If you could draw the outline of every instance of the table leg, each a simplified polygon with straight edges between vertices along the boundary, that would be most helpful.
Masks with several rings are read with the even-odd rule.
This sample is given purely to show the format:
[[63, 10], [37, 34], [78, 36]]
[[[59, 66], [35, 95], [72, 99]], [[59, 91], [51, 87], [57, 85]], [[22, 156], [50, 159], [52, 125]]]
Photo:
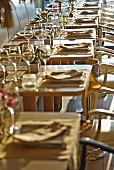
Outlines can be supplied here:
[[46, 112], [52, 111], [53, 113], [54, 109], [54, 98], [50, 96], [45, 96], [43, 98], [44, 106], [44, 110], [45, 112], [48, 111]]
[[58, 111], [57, 112], [61, 110], [62, 106], [62, 97], [60, 96], [55, 96], [54, 99], [54, 111]]
[[23, 103], [24, 111], [37, 111], [36, 101], [36, 97], [32, 96], [23, 96]]

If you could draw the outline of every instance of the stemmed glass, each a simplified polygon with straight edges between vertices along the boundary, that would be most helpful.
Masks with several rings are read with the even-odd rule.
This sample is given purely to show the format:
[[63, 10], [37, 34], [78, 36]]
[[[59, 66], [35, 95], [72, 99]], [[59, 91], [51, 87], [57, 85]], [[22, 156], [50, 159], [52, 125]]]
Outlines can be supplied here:
[[63, 14], [63, 28], [66, 34], [66, 26], [68, 21], [69, 13], [67, 9], [64, 9], [63, 12], [62, 16]]
[[53, 48], [53, 44], [54, 34], [54, 30], [53, 23], [46, 23], [45, 31], [44, 34], [44, 38], [48, 39], [49, 41], [50, 47]]
[[16, 111], [19, 111], [21, 103], [20, 100], [19, 92], [19, 88], [13, 83], [11, 85], [7, 87], [7, 85], [4, 89], [4, 93], [7, 94], [8, 99], [7, 99], [9, 103], [7, 104], [7, 108], [8, 112], [4, 115], [3, 114], [3, 119], [6, 119], [3, 122], [5, 121], [4, 128], [4, 133], [7, 133], [4, 135], [12, 134], [14, 133], [16, 129], [15, 122]]
[[34, 25], [33, 32], [34, 36], [37, 38], [37, 44], [39, 47], [40, 43], [40, 39], [43, 39], [43, 33], [39, 26]]
[[28, 47], [30, 44], [30, 40], [33, 36], [33, 27], [28, 25], [24, 28], [24, 36], [27, 40], [28, 42]]
[[41, 52], [39, 57], [40, 57], [43, 62], [45, 66], [44, 68], [45, 72], [46, 75], [47, 73], [47, 68], [46, 70], [47, 61], [49, 60], [51, 51], [50, 46], [51, 45], [42, 45], [42, 47]]
[[39, 26], [34, 25], [33, 32], [34, 36], [37, 38], [37, 44], [39, 44]]
[[53, 11], [55, 0], [49, 0], [49, 1], [52, 5], [52, 11]]
[[22, 57], [21, 50], [20, 46], [11, 46], [13, 47], [9, 47], [8, 55], [9, 61], [13, 64], [15, 71], [16, 76], [15, 77], [14, 81], [17, 82], [18, 81], [17, 68], [17, 63], [18, 65], [21, 61]]
[[6, 66], [7, 66], [9, 61], [7, 53], [7, 50], [5, 48], [1, 48], [0, 51], [0, 64], [2, 68], [3, 72], [3, 78], [2, 83], [5, 84], [6, 82]]
[[34, 48], [32, 44], [28, 46], [25, 44], [22, 46], [22, 57], [23, 59], [26, 63], [28, 67], [28, 71], [30, 74], [30, 64], [35, 58], [35, 53]]

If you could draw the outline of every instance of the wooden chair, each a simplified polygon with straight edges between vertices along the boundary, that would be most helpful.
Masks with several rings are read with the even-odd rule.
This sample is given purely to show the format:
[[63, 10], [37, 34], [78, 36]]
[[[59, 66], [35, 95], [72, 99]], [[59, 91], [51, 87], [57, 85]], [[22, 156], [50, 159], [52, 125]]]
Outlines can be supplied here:
[[103, 32], [106, 32], [104, 31], [109, 32], [114, 30], [114, 24], [113, 26], [114, 19], [114, 15], [113, 6], [109, 5], [107, 5], [103, 6], [100, 10], [99, 15], [100, 13], [99, 18], [99, 28], [100, 26], [103, 30]]
[[114, 89], [114, 64], [112, 64], [100, 63], [99, 66], [100, 75], [97, 79], [98, 81], [102, 83], [103, 86]]
[[105, 7], [101, 8], [100, 12], [99, 21], [98, 27], [99, 27], [101, 31], [101, 35], [100, 37], [96, 39], [97, 43], [97, 46], [95, 48], [96, 53], [95, 53], [98, 58], [99, 61], [102, 62], [103, 62], [103, 56], [106, 55], [109, 57], [114, 57], [114, 23], [113, 25], [114, 21], [114, 16], [113, 7], [108, 5], [105, 5]]
[[[96, 103], [98, 96], [98, 90], [101, 88], [102, 84], [96, 79], [99, 75], [99, 63], [97, 59], [89, 58], [91, 59], [87, 59], [86, 61], [77, 61], [76, 64], [87, 64], [92, 65], [92, 72], [90, 76], [89, 87], [88, 86], [87, 97], [86, 95], [87, 99], [87, 109], [89, 110], [95, 108], [96, 108], [96, 104], [98, 103]], [[86, 115], [87, 117], [89, 116], [87, 115]]]
[[[88, 129], [86, 128], [80, 135], [81, 139], [83, 137], [89, 138], [93, 141], [99, 144], [97, 145], [91, 145], [91, 147], [88, 147], [88, 154], [85, 153], [84, 150], [86, 151], [86, 147], [84, 144], [84, 148], [82, 150], [83, 155], [81, 159], [83, 160], [83, 165], [81, 164], [80, 170], [83, 170], [87, 168], [90, 160], [97, 160], [99, 158], [103, 158], [102, 154], [103, 155], [104, 154], [103, 151], [107, 151], [114, 153], [110, 150], [108, 150], [109, 148], [113, 150], [114, 148], [114, 137], [113, 139], [114, 133], [114, 128], [113, 123], [114, 125], [114, 120], [112, 119], [114, 116], [114, 112], [109, 111], [105, 109], [94, 109], [89, 111], [89, 116], [90, 124], [88, 125]], [[86, 160], [86, 165], [84, 168], [84, 156], [85, 154]], [[103, 147], [102, 147], [99, 145], [100, 143]], [[97, 147], [97, 149], [94, 149], [94, 147]], [[105, 149], [104, 145], [105, 146], [107, 147]], [[105, 152], [105, 154], [104, 157], [106, 154]]]
[[106, 58], [111, 60], [108, 60], [108, 62], [112, 62], [111, 59], [113, 59], [114, 55], [114, 40], [110, 39], [113, 38], [113, 35], [109, 36], [111, 37], [105, 38], [107, 37], [101, 38], [97, 38], [97, 42], [98, 44], [95, 48], [95, 57], [100, 63], [104, 62], [102, 63], [106, 62]]

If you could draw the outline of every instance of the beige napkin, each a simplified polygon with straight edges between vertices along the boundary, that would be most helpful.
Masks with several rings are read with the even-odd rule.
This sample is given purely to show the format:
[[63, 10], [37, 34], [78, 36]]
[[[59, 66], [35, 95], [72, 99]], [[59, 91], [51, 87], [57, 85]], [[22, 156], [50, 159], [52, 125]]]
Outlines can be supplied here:
[[73, 44], [75, 45], [68, 44], [60, 45], [59, 47], [62, 49], [71, 49], [69, 50], [73, 49], [77, 49], [86, 47], [90, 46], [90, 43], [81, 43], [77, 44]]
[[80, 14], [97, 14], [98, 11], [96, 10], [91, 10], [87, 11], [81, 11]]
[[61, 45], [60, 48], [67, 51], [68, 49], [68, 51], [71, 50], [76, 50], [80, 48], [84, 48], [84, 46], [79, 46], [75, 45], [77, 46], [73, 45], [68, 46], [66, 45]]
[[89, 18], [91, 19], [87, 18], [83, 19], [78, 18], [77, 20], [76, 18], [74, 22], [77, 23], [88, 23], [95, 22], [95, 18]]
[[49, 130], [47, 127], [45, 130], [45, 127], [41, 129], [37, 129], [34, 131], [26, 133], [19, 134], [15, 134], [13, 135], [14, 139], [21, 141], [28, 142], [38, 142], [46, 140], [56, 136], [60, 134], [66, 130], [67, 128], [67, 126], [62, 126], [62, 125], [57, 128], [53, 127], [52, 129], [49, 124]]
[[92, 37], [92, 30], [89, 30], [85, 31], [79, 31], [71, 32], [67, 32], [67, 33], [66, 37], [69, 38], [83, 37]]
[[93, 32], [94, 31], [90, 29], [88, 30], [80, 31], [76, 31], [70, 32], [72, 31], [67, 31], [67, 34], [71, 35], [84, 34], [89, 34]]
[[82, 54], [89, 54], [90, 53], [90, 49], [88, 48], [81, 48], [77, 49], [79, 48], [75, 49], [76, 48], [72, 49], [60, 49], [55, 53], [58, 55], [63, 55], [74, 54], [72, 55], [79, 54], [79, 55]]
[[59, 80], [68, 79], [74, 77], [81, 76], [82, 74], [82, 72], [81, 71], [73, 70], [68, 70], [70, 71], [66, 71], [62, 73], [58, 73], [57, 75], [46, 75], [46, 79], [55, 80]]
[[84, 3], [83, 6], [98, 6], [98, 2], [90, 2], [88, 3]]
[[57, 52], [55, 53], [57, 54], [64, 55], [67, 54], [65, 55], [70, 54], [80, 54], [85, 53], [83, 54], [90, 52], [90, 47], [89, 49], [90, 45], [89, 43], [80, 43], [82, 44], [68, 45], [69, 44], [64, 45], [60, 45]]

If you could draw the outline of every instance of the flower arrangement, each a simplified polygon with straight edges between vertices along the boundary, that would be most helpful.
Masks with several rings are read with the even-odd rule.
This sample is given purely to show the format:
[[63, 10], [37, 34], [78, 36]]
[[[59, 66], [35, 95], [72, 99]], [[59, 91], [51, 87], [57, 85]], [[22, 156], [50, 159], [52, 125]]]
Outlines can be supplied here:
[[10, 107], [13, 107], [14, 101], [13, 97], [12, 97], [1, 88], [0, 89], [0, 110], [3, 111], [7, 110], [9, 106]]

